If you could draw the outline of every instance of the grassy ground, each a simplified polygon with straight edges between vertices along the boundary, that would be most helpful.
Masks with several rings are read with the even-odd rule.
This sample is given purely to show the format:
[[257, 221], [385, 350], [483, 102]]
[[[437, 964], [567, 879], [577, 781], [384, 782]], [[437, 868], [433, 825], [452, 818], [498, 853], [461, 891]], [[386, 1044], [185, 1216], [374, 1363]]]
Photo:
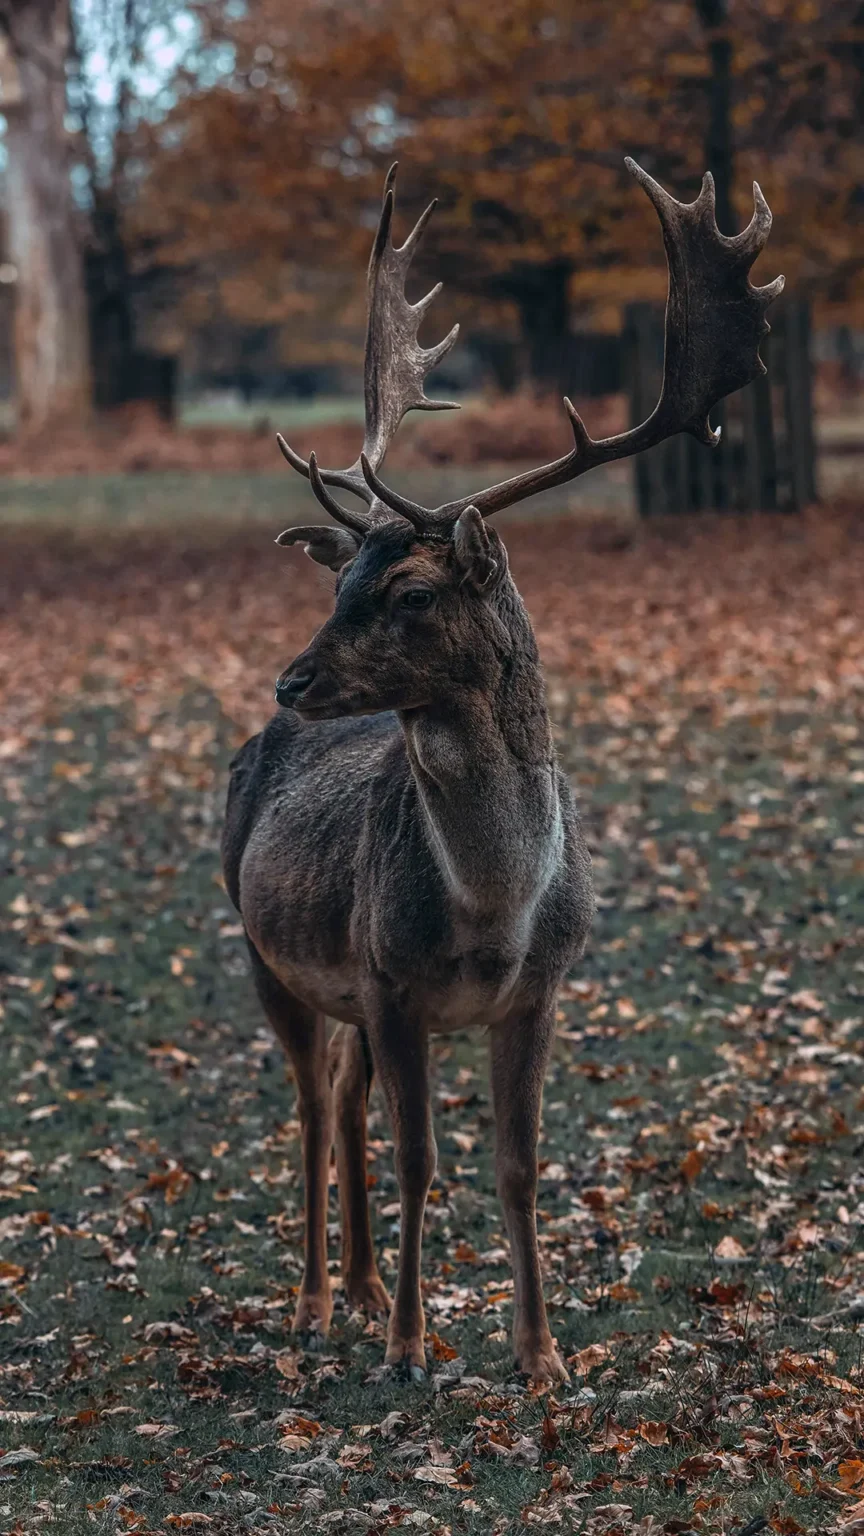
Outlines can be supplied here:
[[[5, 523], [62, 525], [64, 529], [94, 525], [117, 528], [150, 528], [157, 525], [182, 526], [192, 518], [197, 522], [233, 527], [250, 523], [280, 528], [316, 520], [316, 505], [311, 499], [307, 482], [280, 462], [271, 436], [260, 447], [261, 462], [272, 467], [272, 472], [151, 471], [137, 475], [119, 474], [68, 475], [46, 478], [31, 476], [0, 480], [0, 517]], [[634, 516], [631, 477], [628, 465], [612, 465], [598, 470], [589, 487], [585, 481], [577, 482], [562, 503], [561, 491], [547, 492], [530, 500], [529, 512], [549, 516], [578, 512], [594, 517], [611, 513], [625, 520]], [[391, 484], [432, 506], [509, 477], [530, 466], [511, 463], [392, 471]], [[525, 517], [524, 506], [504, 516], [506, 520]]]
[[[852, 532], [804, 532], [785, 524], [757, 533], [702, 531], [685, 545], [592, 556], [565, 530], [513, 530], [513, 557], [549, 662], [562, 756], [579, 790], [594, 850], [600, 911], [588, 959], [564, 989], [546, 1097], [540, 1223], [552, 1325], [573, 1373], [570, 1387], [539, 1396], [514, 1375], [508, 1343], [512, 1285], [490, 1164], [491, 1119], [482, 1039], [452, 1037], [435, 1048], [439, 1170], [429, 1209], [424, 1265], [432, 1379], [419, 1389], [383, 1376], [381, 1328], [340, 1310], [323, 1353], [298, 1352], [288, 1329], [300, 1267], [302, 1195], [293, 1089], [251, 994], [239, 924], [218, 883], [215, 853], [227, 760], [243, 729], [267, 712], [267, 685], [328, 606], [327, 593], [299, 558], [274, 571], [270, 546], [252, 558], [246, 534], [198, 549], [190, 533], [44, 546], [26, 530], [8, 537], [0, 652], [7, 736], [0, 738], [0, 985], [4, 1071], [0, 1165], [0, 1531], [501, 1531], [542, 1524], [589, 1533], [862, 1531], [864, 1402], [858, 1317], [863, 1317], [864, 976], [861, 905], [864, 888], [864, 663], [858, 618], [864, 547]], [[391, 1279], [398, 1238], [389, 1126], [375, 1099], [369, 1172], [382, 1272]]]

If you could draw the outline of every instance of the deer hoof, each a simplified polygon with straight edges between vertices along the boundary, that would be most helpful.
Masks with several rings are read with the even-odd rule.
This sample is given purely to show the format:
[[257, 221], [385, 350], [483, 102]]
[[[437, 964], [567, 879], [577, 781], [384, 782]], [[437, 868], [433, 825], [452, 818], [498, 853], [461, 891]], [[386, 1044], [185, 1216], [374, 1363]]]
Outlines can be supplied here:
[[315, 1353], [323, 1350], [326, 1340], [326, 1336], [320, 1329], [310, 1329], [298, 1330], [294, 1329], [294, 1333], [299, 1349], [306, 1353]]
[[385, 1318], [390, 1314], [392, 1302], [378, 1274], [368, 1275], [355, 1280], [345, 1280], [345, 1293], [351, 1311], [361, 1310], [373, 1318]]
[[547, 1345], [531, 1349], [525, 1348], [517, 1352], [516, 1368], [533, 1383], [545, 1386], [569, 1382], [569, 1374], [551, 1340]]
[[401, 1379], [418, 1383], [426, 1380], [425, 1357], [424, 1343], [422, 1337], [391, 1338], [388, 1342], [384, 1363]]
[[413, 1364], [405, 1358], [395, 1362], [388, 1362], [386, 1366], [387, 1371], [393, 1380], [414, 1385], [424, 1385], [429, 1377], [425, 1368], [417, 1364]]
[[329, 1329], [332, 1312], [332, 1303], [330, 1298], [314, 1294], [300, 1295], [291, 1330], [298, 1336], [298, 1341], [304, 1349], [314, 1350], [322, 1348]]

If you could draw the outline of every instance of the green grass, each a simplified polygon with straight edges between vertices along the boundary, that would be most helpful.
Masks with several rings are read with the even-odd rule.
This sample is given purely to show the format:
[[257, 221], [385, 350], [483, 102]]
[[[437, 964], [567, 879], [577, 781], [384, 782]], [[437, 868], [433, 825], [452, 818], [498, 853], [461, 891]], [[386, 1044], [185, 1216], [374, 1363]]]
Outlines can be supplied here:
[[[42, 523], [77, 528], [92, 526], [145, 527], [184, 524], [191, 519], [216, 525], [267, 524], [277, 531], [289, 525], [319, 520], [322, 515], [306, 481], [285, 466], [272, 472], [211, 474], [194, 471], [150, 471], [137, 475], [82, 475], [51, 477], [10, 477], [0, 481], [0, 524]], [[608, 513], [625, 518], [630, 516], [629, 479], [618, 471], [597, 471], [589, 486], [580, 481], [563, 502], [559, 491], [548, 492], [500, 516], [499, 521], [535, 515], [551, 516]], [[392, 486], [432, 506], [517, 474], [520, 465], [495, 464], [392, 471]], [[261, 449], [261, 464], [269, 466], [278, 455], [273, 442], [264, 440]]]
[[282, 398], [242, 401], [228, 393], [213, 392], [200, 398], [180, 401], [179, 419], [182, 426], [227, 426], [247, 429], [265, 421], [284, 431], [333, 422], [355, 421], [362, 425], [364, 418], [364, 404], [362, 396], [319, 396], [308, 401]]

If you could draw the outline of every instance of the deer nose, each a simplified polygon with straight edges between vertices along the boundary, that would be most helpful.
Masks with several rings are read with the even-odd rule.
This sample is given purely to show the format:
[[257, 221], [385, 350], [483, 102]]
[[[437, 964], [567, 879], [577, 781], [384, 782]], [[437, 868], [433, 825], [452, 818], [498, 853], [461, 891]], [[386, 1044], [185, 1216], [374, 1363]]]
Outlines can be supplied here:
[[275, 699], [280, 706], [290, 707], [297, 703], [314, 680], [314, 671], [310, 666], [306, 665], [296, 672], [289, 668], [278, 678], [275, 687]]

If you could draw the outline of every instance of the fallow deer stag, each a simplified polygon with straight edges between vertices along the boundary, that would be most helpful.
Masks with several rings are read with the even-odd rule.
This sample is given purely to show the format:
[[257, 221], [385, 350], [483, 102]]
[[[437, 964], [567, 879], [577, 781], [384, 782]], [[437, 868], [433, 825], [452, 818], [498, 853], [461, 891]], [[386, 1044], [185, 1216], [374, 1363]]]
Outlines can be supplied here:
[[[514, 1344], [517, 1367], [541, 1383], [567, 1377], [547, 1323], [536, 1235], [537, 1148], [543, 1079], [553, 1035], [556, 988], [583, 950], [593, 913], [590, 861], [568, 783], [556, 761], [535, 637], [488, 515], [685, 430], [705, 444], [716, 443], [707, 415], [715, 403], [765, 371], [757, 350], [783, 279], [755, 289], [747, 275], [768, 236], [772, 216], [757, 185], [752, 222], [734, 238], [717, 230], [710, 174], [693, 204], [680, 204], [629, 159], [626, 163], [660, 216], [669, 269], [664, 376], [658, 405], [643, 425], [607, 439], [593, 441], [568, 400], [575, 447], [553, 463], [430, 510], [395, 492], [379, 476], [386, 449], [407, 410], [447, 408], [424, 394], [425, 377], [453, 346], [457, 329], [428, 351], [418, 343], [419, 326], [438, 288], [414, 305], [405, 296], [405, 279], [431, 207], [400, 248], [391, 241], [394, 170], [389, 174], [368, 274], [364, 449], [348, 470], [324, 470], [278, 441], [288, 462], [306, 477], [335, 524], [288, 529], [276, 543], [302, 542], [312, 559], [338, 572], [334, 613], [275, 685], [279, 712], [233, 761], [222, 853], [227, 888], [244, 921], [260, 1003], [290, 1057], [297, 1088], [305, 1170], [305, 1267], [293, 1326], [310, 1334], [327, 1332], [332, 1310], [326, 1235], [328, 1170], [334, 1138], [342, 1222], [342, 1273], [348, 1304], [390, 1316], [385, 1360], [419, 1380], [425, 1364], [420, 1269], [424, 1209], [436, 1164], [427, 1064], [429, 1035], [478, 1024], [488, 1030], [497, 1149], [497, 1183], [511, 1248], [514, 1283]], [[374, 1072], [378, 1074], [392, 1122], [401, 1211], [398, 1272], [392, 1306], [376, 1268], [366, 1200], [366, 1102]], [[325, 1017], [343, 1025], [328, 1045]], [[357, 502], [343, 506], [332, 490], [352, 492]]]

